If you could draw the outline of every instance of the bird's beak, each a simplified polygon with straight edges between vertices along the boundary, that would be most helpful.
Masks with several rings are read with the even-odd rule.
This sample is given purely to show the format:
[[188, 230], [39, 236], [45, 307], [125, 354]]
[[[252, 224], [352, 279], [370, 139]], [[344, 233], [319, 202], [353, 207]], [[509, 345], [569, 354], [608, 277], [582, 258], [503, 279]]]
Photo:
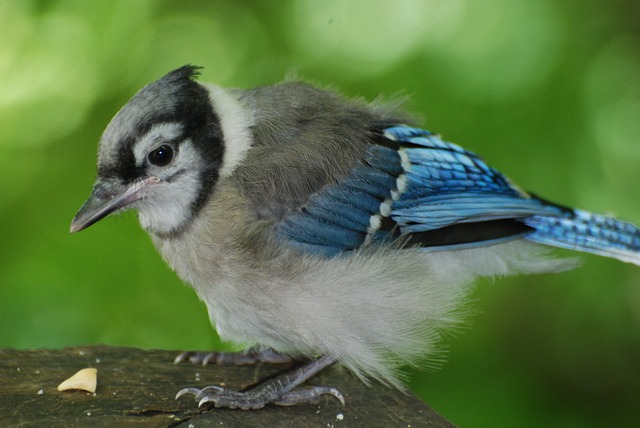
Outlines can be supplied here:
[[121, 209], [125, 209], [132, 203], [143, 197], [145, 188], [152, 184], [159, 182], [159, 179], [152, 177], [145, 180], [140, 180], [128, 185], [123, 185], [118, 183], [104, 182], [98, 182], [94, 187], [90, 196], [80, 209], [73, 219], [70, 226], [70, 232], [72, 233], [80, 231], [92, 225], [112, 213]]

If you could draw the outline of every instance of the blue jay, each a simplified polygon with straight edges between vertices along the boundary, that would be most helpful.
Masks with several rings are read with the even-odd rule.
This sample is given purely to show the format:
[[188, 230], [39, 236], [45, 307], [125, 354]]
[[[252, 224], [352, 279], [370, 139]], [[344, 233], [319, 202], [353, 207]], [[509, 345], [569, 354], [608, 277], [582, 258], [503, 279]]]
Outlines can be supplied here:
[[[290, 355], [308, 361], [277, 378], [240, 392], [216, 386], [182, 389], [177, 395], [193, 394], [198, 404], [211, 403], [218, 407], [253, 409], [269, 404], [289, 405], [317, 401], [323, 394], [345, 399], [336, 387], [301, 385], [324, 368], [338, 362], [365, 381], [373, 379], [402, 389], [397, 368], [434, 354], [444, 332], [460, 324], [471, 281], [480, 276], [559, 271], [575, 266], [572, 260], [551, 258], [548, 246], [589, 252], [640, 265], [640, 230], [631, 224], [552, 203], [520, 189], [475, 154], [415, 126], [392, 106], [346, 99], [333, 92], [296, 81], [246, 90], [232, 89], [197, 82], [198, 67], [186, 65], [142, 88], [114, 117], [100, 139], [97, 160], [97, 179], [91, 194], [71, 223], [70, 232], [80, 231], [112, 213], [135, 208], [140, 222], [167, 263], [203, 299], [220, 338], [252, 347], [246, 358], [269, 361]], [[225, 354], [210, 354], [224, 361]]]

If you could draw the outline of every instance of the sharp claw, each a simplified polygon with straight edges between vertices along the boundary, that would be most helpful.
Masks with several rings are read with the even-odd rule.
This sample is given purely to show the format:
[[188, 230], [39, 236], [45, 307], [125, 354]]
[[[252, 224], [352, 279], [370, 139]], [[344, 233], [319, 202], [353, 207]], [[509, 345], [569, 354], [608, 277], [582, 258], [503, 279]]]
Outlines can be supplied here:
[[328, 394], [332, 395], [337, 399], [338, 399], [343, 407], [345, 407], [346, 404], [345, 401], [343, 394], [336, 388], [331, 387], [327, 392], [328, 392]]
[[201, 390], [197, 388], [189, 387], [190, 388], [185, 388], [181, 390], [177, 393], [175, 398], [176, 400], [183, 396], [183, 395], [190, 394], [196, 396], [201, 392]]
[[202, 364], [204, 366], [205, 366], [211, 362], [214, 359], [215, 355], [214, 353], [210, 353], [203, 359]]
[[200, 400], [204, 398], [202, 397], [206, 397], [215, 394], [219, 394], [225, 391], [225, 389], [221, 387], [215, 386], [208, 386], [198, 391], [198, 393], [194, 396], [195, 400]]
[[180, 354], [176, 356], [174, 360], [174, 364], [177, 364], [182, 362], [185, 361], [190, 353], [191, 352], [181, 352]]
[[215, 406], [215, 401], [209, 398], [211, 397], [207, 396], [203, 398], [198, 402], [198, 408], [202, 407], [202, 405], [208, 402], [213, 401]]

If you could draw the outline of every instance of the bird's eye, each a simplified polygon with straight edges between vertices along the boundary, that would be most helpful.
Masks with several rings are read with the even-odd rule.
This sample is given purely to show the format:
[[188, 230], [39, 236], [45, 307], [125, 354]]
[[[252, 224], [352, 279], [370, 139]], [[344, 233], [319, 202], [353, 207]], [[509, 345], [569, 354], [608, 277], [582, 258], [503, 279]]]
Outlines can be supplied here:
[[165, 166], [170, 163], [173, 158], [174, 154], [173, 149], [167, 145], [163, 145], [151, 151], [148, 155], [148, 159], [151, 164], [158, 166]]

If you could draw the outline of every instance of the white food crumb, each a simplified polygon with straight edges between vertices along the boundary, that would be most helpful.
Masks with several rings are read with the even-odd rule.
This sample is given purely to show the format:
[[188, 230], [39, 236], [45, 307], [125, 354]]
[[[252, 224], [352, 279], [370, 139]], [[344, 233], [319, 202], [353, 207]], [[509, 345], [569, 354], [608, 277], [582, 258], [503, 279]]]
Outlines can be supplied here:
[[95, 393], [97, 385], [97, 369], [93, 368], [87, 368], [80, 370], [75, 374], [61, 383], [58, 387], [58, 391], [75, 390], [82, 390]]

